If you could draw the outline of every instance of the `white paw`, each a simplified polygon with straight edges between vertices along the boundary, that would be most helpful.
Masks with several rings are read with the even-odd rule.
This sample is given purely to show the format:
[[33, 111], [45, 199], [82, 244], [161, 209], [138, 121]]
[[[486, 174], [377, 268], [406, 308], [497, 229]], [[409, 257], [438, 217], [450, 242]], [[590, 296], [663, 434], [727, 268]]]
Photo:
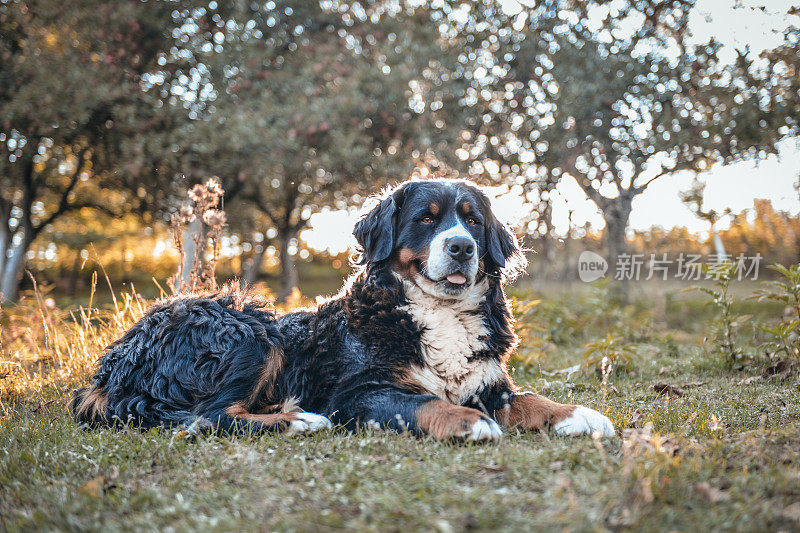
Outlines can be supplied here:
[[190, 435], [197, 435], [209, 430], [214, 427], [211, 421], [203, 417], [198, 417], [184, 430]]
[[482, 419], [474, 423], [470, 431], [465, 437], [467, 441], [498, 441], [502, 436], [502, 432], [498, 424], [493, 420], [484, 420]]
[[285, 434], [290, 436], [307, 433], [315, 432], [324, 429], [330, 429], [332, 425], [331, 421], [324, 416], [313, 413], [303, 412], [294, 413], [297, 418], [291, 422]]
[[557, 423], [553, 429], [556, 434], [563, 435], [579, 435], [590, 434], [596, 431], [600, 431], [603, 436], [613, 436], [615, 432], [613, 425], [609, 418], [595, 410], [582, 406], [577, 406], [571, 416]]

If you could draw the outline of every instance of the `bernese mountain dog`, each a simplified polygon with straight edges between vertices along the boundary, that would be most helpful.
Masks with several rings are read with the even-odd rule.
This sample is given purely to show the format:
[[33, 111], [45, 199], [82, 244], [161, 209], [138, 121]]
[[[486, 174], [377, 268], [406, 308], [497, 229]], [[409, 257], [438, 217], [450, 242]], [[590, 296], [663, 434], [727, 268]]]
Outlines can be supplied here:
[[143, 427], [210, 428], [226, 432], [246, 429], [303, 433], [340, 425], [352, 430], [364, 426], [431, 435], [436, 438], [494, 442], [502, 436], [502, 427], [552, 431], [558, 434], [615, 433], [611, 421], [599, 412], [583, 406], [561, 404], [515, 386], [507, 371], [507, 360], [517, 344], [512, 317], [502, 287], [503, 279], [525, 263], [515, 236], [494, 216], [488, 199], [477, 186], [462, 180], [407, 181], [382, 195], [376, 206], [357, 223], [354, 234], [361, 248], [359, 266], [338, 295], [314, 308], [276, 317], [261, 300], [231, 286], [214, 294], [180, 295], [155, 303], [129, 331], [105, 350], [91, 385], [75, 392], [69, 405], [77, 420], [92, 425], [130, 422]]

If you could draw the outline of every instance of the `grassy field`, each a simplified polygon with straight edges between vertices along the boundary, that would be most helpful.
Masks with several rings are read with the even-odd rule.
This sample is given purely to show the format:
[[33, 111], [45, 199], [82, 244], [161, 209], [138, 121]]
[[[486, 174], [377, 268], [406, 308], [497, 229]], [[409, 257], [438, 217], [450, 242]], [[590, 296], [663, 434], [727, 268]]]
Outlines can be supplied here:
[[[758, 335], [753, 322], [781, 314], [781, 308], [747, 301], [741, 310], [756, 317], [737, 328], [743, 356], [732, 366], [717, 352], [706, 324], [712, 316], [699, 295], [659, 295], [663, 302], [642, 298], [625, 307], [610, 304], [603, 286], [553, 299], [522, 290], [514, 291], [523, 343], [512, 362], [515, 381], [558, 400], [583, 403], [605, 412], [614, 421], [620, 435], [611, 439], [574, 438], [510, 431], [496, 446], [441, 443], [428, 438], [378, 432], [350, 434], [340, 431], [290, 439], [279, 435], [189, 438], [168, 431], [80, 430], [64, 412], [64, 399], [73, 386], [86, 382], [99, 349], [127, 326], [145, 304], [134, 298], [118, 298], [117, 311], [71, 312], [52, 307], [46, 298], [31, 298], [17, 309], [4, 309], [0, 388], [0, 530], [319, 530], [432, 531], [501, 530], [800, 531], [800, 385], [796, 364], [778, 368], [757, 349]], [[604, 377], [584, 362], [585, 345], [607, 337], [610, 331], [631, 361]]]

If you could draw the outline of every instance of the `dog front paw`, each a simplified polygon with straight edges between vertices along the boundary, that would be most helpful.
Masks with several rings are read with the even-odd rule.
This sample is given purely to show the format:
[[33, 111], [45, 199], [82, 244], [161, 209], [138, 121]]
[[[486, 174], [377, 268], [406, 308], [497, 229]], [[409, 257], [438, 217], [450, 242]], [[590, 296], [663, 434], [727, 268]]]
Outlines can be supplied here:
[[601, 432], [603, 436], [613, 436], [615, 432], [613, 425], [610, 419], [596, 410], [582, 406], [576, 406], [571, 415], [558, 422], [553, 426], [553, 430], [556, 434], [573, 436], [578, 435], [591, 434], [597, 431]]
[[502, 432], [498, 424], [480, 411], [467, 407], [454, 405], [442, 400], [432, 400], [417, 411], [417, 423], [420, 429], [439, 440], [461, 440], [475, 442], [497, 442], [502, 436]]
[[502, 436], [502, 431], [499, 426], [494, 420], [488, 419], [480, 419], [472, 425], [471, 430], [466, 437], [466, 441], [499, 441]]
[[290, 436], [311, 433], [325, 429], [333, 428], [330, 420], [326, 417], [318, 414], [306, 412], [293, 412], [295, 419], [291, 421], [284, 434]]

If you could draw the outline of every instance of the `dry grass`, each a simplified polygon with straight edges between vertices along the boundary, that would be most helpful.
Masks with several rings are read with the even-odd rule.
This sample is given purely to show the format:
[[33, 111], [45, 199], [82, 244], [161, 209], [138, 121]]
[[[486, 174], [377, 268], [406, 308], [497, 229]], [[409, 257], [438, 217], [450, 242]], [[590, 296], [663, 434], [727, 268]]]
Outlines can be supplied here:
[[[62, 410], [70, 389], [86, 382], [101, 348], [121, 334], [143, 311], [146, 303], [132, 295], [116, 297], [111, 309], [78, 308], [68, 311], [53, 307], [46, 294], [30, 295], [16, 308], [3, 310], [0, 365], [0, 528], [7, 530], [233, 530], [330, 530], [344, 528], [371, 530], [617, 530], [800, 530], [800, 390], [796, 370], [775, 378], [762, 377], [767, 363], [756, 362], [742, 370], [731, 370], [703, 350], [702, 335], [660, 326], [645, 312], [609, 309], [587, 319], [586, 303], [558, 302], [566, 310], [529, 309], [521, 318], [526, 338], [514, 363], [515, 380], [559, 400], [585, 403], [607, 412], [621, 431], [620, 437], [604, 440], [558, 438], [538, 433], [508, 433], [500, 444], [487, 446], [444, 444], [425, 438], [375, 432], [352, 435], [341, 431], [294, 439], [273, 435], [224, 438], [209, 435], [188, 441], [165, 431], [81, 431]], [[558, 372], [583, 361], [584, 344], [605, 334], [615, 323], [635, 349], [632, 371], [608, 374], [605, 384], [594, 371]], [[654, 383], [674, 385], [683, 395], [657, 393]], [[519, 302], [530, 302], [533, 297], [519, 293]]]

